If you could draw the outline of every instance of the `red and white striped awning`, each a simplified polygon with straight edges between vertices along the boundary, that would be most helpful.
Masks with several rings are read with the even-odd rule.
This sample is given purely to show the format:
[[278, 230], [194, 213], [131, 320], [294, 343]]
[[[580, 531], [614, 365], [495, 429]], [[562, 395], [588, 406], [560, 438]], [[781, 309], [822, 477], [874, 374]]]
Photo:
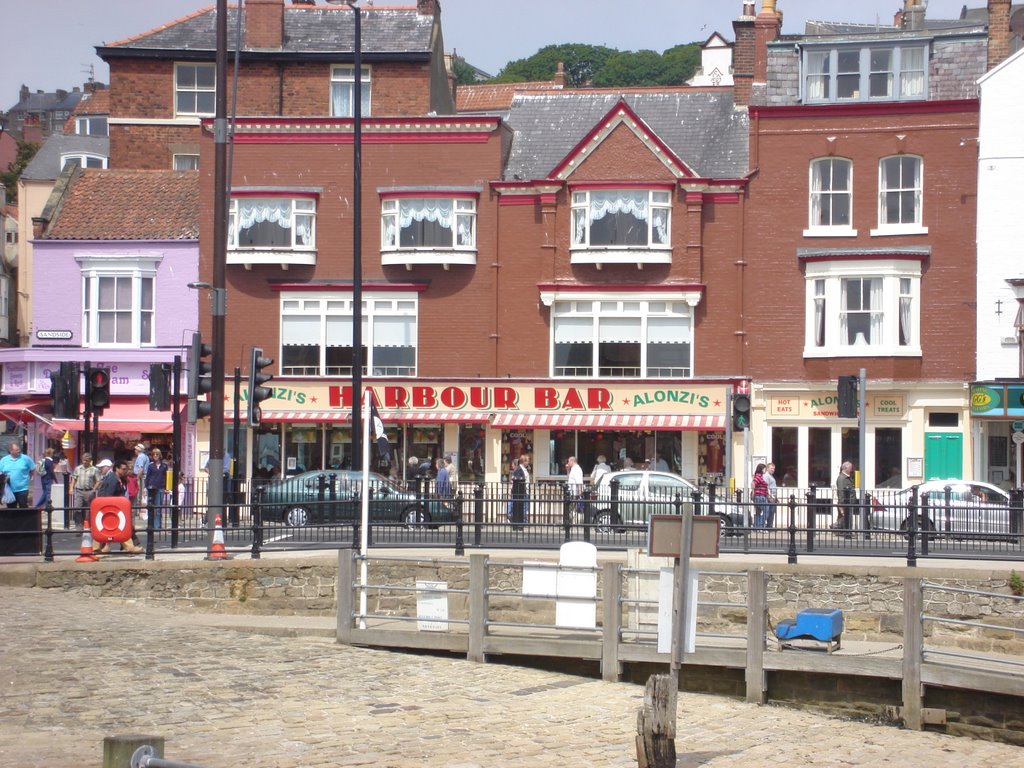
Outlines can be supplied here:
[[491, 425], [504, 429], [524, 428], [559, 429], [629, 429], [652, 430], [724, 430], [726, 425], [724, 414], [698, 415], [628, 414], [528, 413], [503, 413], [495, 415]]

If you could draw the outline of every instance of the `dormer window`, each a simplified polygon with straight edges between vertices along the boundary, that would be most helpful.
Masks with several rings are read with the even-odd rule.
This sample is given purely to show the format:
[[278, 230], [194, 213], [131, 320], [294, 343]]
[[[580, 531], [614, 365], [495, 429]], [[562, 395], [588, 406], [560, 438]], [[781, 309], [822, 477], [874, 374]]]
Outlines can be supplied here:
[[919, 43], [887, 46], [874, 43], [869, 46], [848, 45], [831, 48], [808, 46], [803, 51], [803, 98], [806, 103], [819, 103], [861, 101], [897, 101], [927, 99], [927, 48]]

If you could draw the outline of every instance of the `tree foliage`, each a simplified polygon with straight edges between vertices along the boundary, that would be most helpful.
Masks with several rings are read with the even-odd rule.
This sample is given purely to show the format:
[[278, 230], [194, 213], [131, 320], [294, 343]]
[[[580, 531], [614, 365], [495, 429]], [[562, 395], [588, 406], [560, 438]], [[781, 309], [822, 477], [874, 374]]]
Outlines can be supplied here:
[[0, 178], [7, 192], [7, 200], [13, 204], [17, 204], [17, 181], [24, 169], [33, 158], [41, 146], [32, 142], [17, 140], [17, 157], [4, 172], [0, 172]]
[[464, 58], [457, 56], [452, 58], [452, 69], [456, 85], [472, 85], [477, 83], [476, 70], [466, 62]]
[[620, 51], [602, 46], [571, 43], [544, 47], [532, 56], [513, 61], [506, 65], [492, 82], [550, 81], [554, 77], [558, 63], [564, 63], [567, 87], [583, 87], [590, 85], [597, 87], [633, 87], [681, 85], [694, 74], [700, 63], [700, 43], [691, 43], [673, 47], [660, 54], [652, 50]]

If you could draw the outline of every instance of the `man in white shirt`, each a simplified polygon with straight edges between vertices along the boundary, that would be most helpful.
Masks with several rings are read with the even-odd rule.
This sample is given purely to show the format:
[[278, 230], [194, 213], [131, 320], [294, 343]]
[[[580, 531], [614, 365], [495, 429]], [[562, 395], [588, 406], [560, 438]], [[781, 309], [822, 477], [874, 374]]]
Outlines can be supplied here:
[[582, 512], [582, 496], [584, 488], [584, 483], [583, 472], [575, 456], [570, 456], [567, 460], [566, 464], [568, 471], [567, 488], [569, 496], [573, 501], [576, 510]]

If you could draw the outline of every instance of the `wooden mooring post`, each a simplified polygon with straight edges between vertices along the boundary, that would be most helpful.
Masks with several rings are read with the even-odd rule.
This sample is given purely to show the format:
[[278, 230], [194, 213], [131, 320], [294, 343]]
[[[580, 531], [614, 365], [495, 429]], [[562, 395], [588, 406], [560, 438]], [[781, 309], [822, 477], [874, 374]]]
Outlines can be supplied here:
[[638, 768], [676, 768], [677, 762], [675, 745], [676, 725], [676, 714], [678, 691], [678, 678], [671, 674], [656, 674], [650, 676], [645, 687], [644, 703], [638, 714], [636, 740]]

